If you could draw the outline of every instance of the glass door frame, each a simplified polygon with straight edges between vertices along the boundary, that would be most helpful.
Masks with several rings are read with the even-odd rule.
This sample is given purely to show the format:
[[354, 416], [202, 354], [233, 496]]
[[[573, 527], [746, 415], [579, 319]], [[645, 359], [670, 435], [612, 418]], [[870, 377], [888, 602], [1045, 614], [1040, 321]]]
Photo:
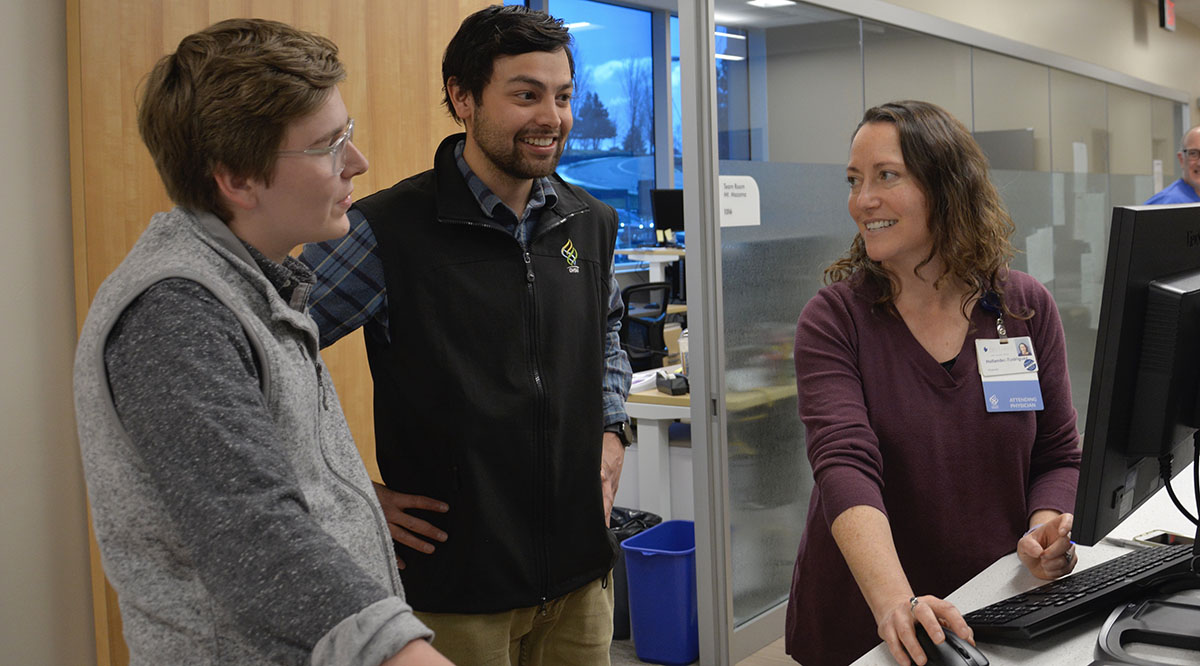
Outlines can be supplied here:
[[700, 631], [700, 664], [731, 665], [773, 642], [783, 633], [785, 602], [740, 625], [734, 627], [727, 426], [720, 229], [717, 218], [718, 186], [714, 0], [680, 0], [678, 8], [680, 40], [682, 139], [685, 215], [689, 265], [696, 267], [686, 273], [689, 298], [689, 335], [692, 345], [690, 373], [698, 615], [707, 631]]

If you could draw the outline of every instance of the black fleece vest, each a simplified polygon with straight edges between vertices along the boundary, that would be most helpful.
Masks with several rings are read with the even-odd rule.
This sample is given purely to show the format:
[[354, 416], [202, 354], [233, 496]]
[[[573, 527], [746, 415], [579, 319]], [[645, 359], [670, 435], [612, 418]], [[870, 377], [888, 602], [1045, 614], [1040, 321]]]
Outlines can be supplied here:
[[578, 588], [606, 573], [615, 556], [604, 521], [600, 479], [603, 359], [610, 270], [617, 223], [614, 210], [555, 177], [558, 204], [542, 210], [526, 253], [511, 234], [486, 220], [456, 165], [453, 150], [461, 134], [444, 140], [435, 157], [435, 168], [358, 202], [378, 241], [386, 275], [390, 344], [367, 338], [367, 352], [374, 381], [377, 458], [385, 484], [394, 490], [437, 498], [450, 504], [449, 514], [421, 513], [450, 536], [431, 556], [397, 546], [408, 567], [401, 573], [409, 602], [418, 610], [430, 612], [487, 613], [537, 605]]

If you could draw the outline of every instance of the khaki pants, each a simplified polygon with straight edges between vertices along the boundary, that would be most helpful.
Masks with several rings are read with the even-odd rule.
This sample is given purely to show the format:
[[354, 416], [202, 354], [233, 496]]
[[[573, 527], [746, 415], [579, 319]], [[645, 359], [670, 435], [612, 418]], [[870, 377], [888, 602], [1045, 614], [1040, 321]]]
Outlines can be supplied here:
[[610, 571], [605, 578], [596, 580], [579, 589], [546, 603], [544, 610], [534, 607], [491, 614], [416, 613], [417, 617], [435, 632], [433, 646], [458, 666], [610, 666], [609, 653], [612, 637], [613, 607], [612, 575]]

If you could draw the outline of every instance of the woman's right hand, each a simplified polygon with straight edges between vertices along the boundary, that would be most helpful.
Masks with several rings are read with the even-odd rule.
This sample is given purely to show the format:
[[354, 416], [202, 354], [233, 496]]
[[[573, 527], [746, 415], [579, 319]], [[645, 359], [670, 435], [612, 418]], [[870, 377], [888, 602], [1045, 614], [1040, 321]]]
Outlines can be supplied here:
[[899, 599], [889, 606], [878, 622], [878, 634], [885, 643], [896, 662], [902, 666], [908, 666], [912, 663], [923, 666], [929, 661], [916, 636], [915, 623], [920, 622], [935, 645], [945, 640], [944, 631], [948, 629], [960, 637], [974, 644], [973, 633], [960, 612], [952, 603], [930, 595], [915, 597], [915, 604], [909, 599]]

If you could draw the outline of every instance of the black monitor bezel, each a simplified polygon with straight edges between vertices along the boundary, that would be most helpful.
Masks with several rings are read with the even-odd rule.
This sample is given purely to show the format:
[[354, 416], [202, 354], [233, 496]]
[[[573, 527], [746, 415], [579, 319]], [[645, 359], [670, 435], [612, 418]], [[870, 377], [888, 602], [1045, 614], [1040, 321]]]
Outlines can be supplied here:
[[[1093, 545], [1113, 530], [1124, 518], [1164, 486], [1157, 455], [1130, 454], [1128, 445], [1133, 399], [1148, 291], [1152, 281], [1200, 269], [1200, 204], [1172, 206], [1114, 206], [1111, 226], [1084, 439], [1084, 447], [1074, 516], [1073, 539], [1080, 544]], [[1171, 475], [1185, 467], [1194, 447], [1190, 436], [1168, 447], [1176, 460]], [[1117, 499], [1130, 483], [1134, 485], [1129, 501], [1123, 508]]]
[[684, 231], [684, 223], [683, 191], [679, 189], [667, 189], [650, 189], [651, 210], [655, 229], [661, 231]]

